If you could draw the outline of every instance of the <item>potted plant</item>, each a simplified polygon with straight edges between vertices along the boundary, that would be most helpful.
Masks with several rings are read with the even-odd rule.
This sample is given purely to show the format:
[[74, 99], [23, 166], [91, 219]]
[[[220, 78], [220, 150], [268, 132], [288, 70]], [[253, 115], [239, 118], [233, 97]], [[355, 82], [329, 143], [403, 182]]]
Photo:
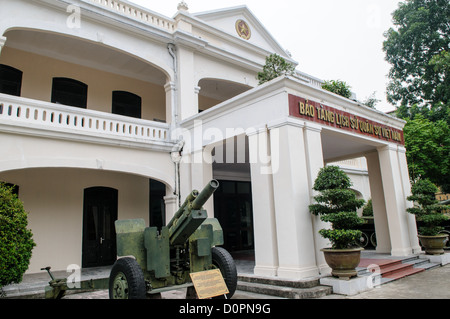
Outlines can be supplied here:
[[440, 225], [449, 218], [444, 213], [450, 206], [448, 205], [440, 205], [435, 197], [438, 189], [429, 179], [419, 179], [411, 188], [411, 195], [406, 198], [415, 203], [414, 207], [407, 208], [408, 212], [415, 215], [419, 223], [418, 236], [421, 243], [425, 250], [426, 254], [433, 255], [439, 255], [444, 253], [444, 248], [448, 238], [448, 234], [438, 234], [445, 228], [440, 226]]
[[356, 198], [356, 195], [350, 188], [352, 184], [349, 177], [337, 166], [326, 166], [320, 170], [312, 188], [321, 193], [314, 197], [316, 203], [309, 206], [310, 212], [315, 215], [318, 215], [322, 221], [331, 223], [331, 229], [320, 229], [319, 234], [331, 242], [331, 248], [326, 248], [322, 249], [326, 261], [332, 270], [331, 274], [342, 279], [348, 279], [357, 275], [356, 268], [360, 261], [360, 254], [363, 248], [359, 247], [358, 243], [361, 237], [361, 231], [354, 228], [362, 224], [363, 220], [357, 216], [357, 209], [364, 205], [364, 200]]

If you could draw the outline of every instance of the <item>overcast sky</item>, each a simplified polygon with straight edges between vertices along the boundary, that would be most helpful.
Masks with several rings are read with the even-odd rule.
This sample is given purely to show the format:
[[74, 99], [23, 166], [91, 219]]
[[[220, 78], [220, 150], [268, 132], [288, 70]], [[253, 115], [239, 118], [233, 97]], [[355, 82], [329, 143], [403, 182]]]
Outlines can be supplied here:
[[[324, 80], [344, 80], [350, 85], [358, 100], [363, 101], [374, 92], [377, 99], [381, 100], [376, 107], [380, 111], [386, 112], [395, 108], [386, 101], [386, 90], [387, 76], [390, 66], [384, 59], [385, 55], [381, 48], [384, 38], [383, 33], [392, 26], [392, 13], [398, 6], [399, 0], [280, 0], [274, 1], [250, 0], [228, 0], [224, 1], [210, 0], [185, 0], [189, 8], [189, 12], [194, 13], [235, 6], [246, 5], [249, 9], [283, 48], [288, 50], [299, 64], [296, 69]], [[177, 11], [177, 5], [182, 0], [128, 0], [168, 17], [173, 17]]]

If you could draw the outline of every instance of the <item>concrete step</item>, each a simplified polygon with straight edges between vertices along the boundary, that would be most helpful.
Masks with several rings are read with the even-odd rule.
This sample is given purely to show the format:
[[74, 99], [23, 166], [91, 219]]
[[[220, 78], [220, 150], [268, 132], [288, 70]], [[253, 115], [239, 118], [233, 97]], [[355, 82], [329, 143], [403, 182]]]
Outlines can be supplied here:
[[[397, 264], [387, 265], [386, 266], [381, 268], [381, 275], [384, 277], [394, 276], [397, 273], [407, 272], [413, 269], [414, 265], [413, 264], [399, 263], [395, 263]], [[421, 272], [423, 270], [422, 268]]]
[[440, 263], [428, 262], [426, 261], [414, 266], [417, 268], [422, 268], [426, 270], [432, 269], [435, 268], [440, 267], [441, 265]]
[[365, 275], [370, 274], [370, 270], [377, 272], [381, 276], [381, 280], [377, 281], [381, 284], [385, 283], [419, 273], [425, 270], [441, 266], [437, 263], [432, 263], [426, 258], [419, 258], [419, 256], [412, 256], [407, 258], [397, 259], [374, 259], [368, 258], [362, 260], [358, 268], [358, 275]]
[[317, 286], [310, 288], [298, 288], [279, 286], [275, 286], [266, 284], [262, 284], [246, 282], [240, 282], [239, 280], [238, 284], [237, 289], [243, 291], [251, 292], [266, 295], [270, 295], [290, 299], [309, 299], [321, 297], [328, 295], [332, 293], [332, 288], [325, 286]]
[[308, 299], [322, 297], [332, 293], [332, 288], [328, 286], [321, 286], [319, 283], [319, 279], [303, 280], [293, 280], [270, 277], [261, 277], [253, 275], [240, 275], [238, 278], [238, 284], [237, 288], [238, 290], [274, 296], [290, 299]]
[[415, 268], [411, 265], [407, 267], [399, 267], [395, 269], [390, 269], [390, 271], [382, 275], [383, 278], [394, 279], [394, 280], [402, 278], [411, 275], [424, 271], [426, 269], [416, 268]]

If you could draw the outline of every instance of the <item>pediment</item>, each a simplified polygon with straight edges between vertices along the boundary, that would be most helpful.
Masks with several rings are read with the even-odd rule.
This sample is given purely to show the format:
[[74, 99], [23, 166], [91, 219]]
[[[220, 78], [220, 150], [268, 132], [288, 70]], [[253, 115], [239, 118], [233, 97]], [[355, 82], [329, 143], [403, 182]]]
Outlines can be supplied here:
[[283, 49], [251, 11], [245, 5], [236, 7], [221, 9], [210, 11], [192, 14], [196, 18], [216, 29], [224, 32], [243, 41], [251, 44], [269, 52], [274, 53], [291, 60], [288, 52], [284, 49]]

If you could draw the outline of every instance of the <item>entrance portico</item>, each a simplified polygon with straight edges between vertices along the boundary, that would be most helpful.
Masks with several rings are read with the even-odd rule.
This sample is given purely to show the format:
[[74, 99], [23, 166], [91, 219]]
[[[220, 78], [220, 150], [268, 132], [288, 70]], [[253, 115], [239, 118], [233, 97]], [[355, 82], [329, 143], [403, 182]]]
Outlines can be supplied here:
[[[288, 278], [303, 278], [329, 272], [320, 249], [329, 245], [318, 233], [319, 229], [326, 227], [317, 217], [310, 214], [308, 207], [313, 201], [313, 184], [319, 170], [326, 164], [334, 161], [366, 156], [368, 167], [378, 245], [377, 251], [390, 253], [395, 256], [403, 256], [420, 251], [414, 217], [406, 212], [408, 204], [406, 200], [410, 189], [402, 130], [405, 122], [313, 86], [297, 78], [283, 77], [257, 87], [186, 120], [181, 123], [182, 128], [189, 132], [192, 142], [185, 145], [183, 156], [192, 160], [199, 150], [204, 150], [201, 162], [189, 163], [185, 170], [191, 165], [200, 165], [207, 170], [212, 169], [210, 154], [213, 147], [221, 147], [223, 141], [232, 137], [245, 135], [248, 140], [248, 148], [252, 187], [255, 251], [255, 274]], [[204, 176], [191, 174], [192, 186], [195, 179]]]

